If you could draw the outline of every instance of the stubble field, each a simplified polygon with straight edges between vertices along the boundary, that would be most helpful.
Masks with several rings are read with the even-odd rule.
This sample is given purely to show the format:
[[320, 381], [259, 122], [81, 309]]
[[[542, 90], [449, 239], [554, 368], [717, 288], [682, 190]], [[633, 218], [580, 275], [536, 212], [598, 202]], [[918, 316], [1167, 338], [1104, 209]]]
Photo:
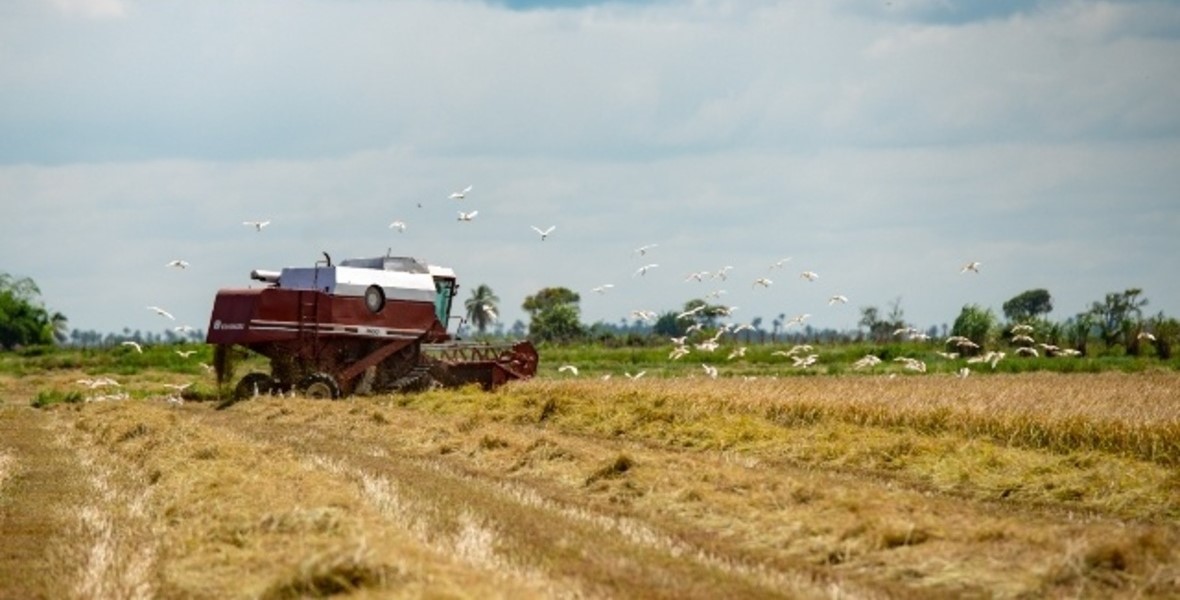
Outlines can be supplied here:
[[[884, 376], [864, 375], [742, 379], [542, 379], [510, 385], [492, 394], [470, 389], [333, 401], [259, 397], [217, 411], [215, 402], [169, 402], [161, 395], [30, 408], [29, 401], [44, 389], [65, 388], [82, 372], [0, 375], [0, 598], [296, 598], [351, 594], [359, 597], [746, 598], [1178, 597], [1180, 591], [1180, 375], [1172, 371], [1134, 373]], [[157, 387], [174, 375], [148, 371], [122, 380], [125, 389]]]

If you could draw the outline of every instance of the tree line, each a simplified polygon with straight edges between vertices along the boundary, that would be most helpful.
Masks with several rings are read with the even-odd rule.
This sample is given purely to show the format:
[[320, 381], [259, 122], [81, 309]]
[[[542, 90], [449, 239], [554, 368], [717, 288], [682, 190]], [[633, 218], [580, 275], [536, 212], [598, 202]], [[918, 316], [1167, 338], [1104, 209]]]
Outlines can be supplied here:
[[[1003, 320], [991, 309], [974, 304], [964, 305], [952, 325], [931, 326], [922, 331], [906, 320], [899, 297], [883, 310], [876, 306], [862, 306], [856, 331], [817, 330], [806, 324], [791, 323], [783, 313], [772, 319], [768, 331], [763, 317], [755, 317], [737, 337], [747, 343], [808, 342], [864, 342], [887, 343], [903, 336], [907, 339], [947, 338], [955, 335], [972, 342], [963, 346], [966, 353], [982, 353], [1002, 343], [1033, 347], [1033, 343], [1051, 353], [1056, 349], [1067, 348], [1090, 355], [1093, 341], [1100, 344], [1102, 352], [1138, 356], [1151, 351], [1161, 359], [1171, 359], [1173, 347], [1180, 342], [1180, 321], [1162, 314], [1148, 315], [1145, 310], [1149, 303], [1140, 287], [1109, 293], [1083, 311], [1058, 322], [1048, 319], [1054, 302], [1048, 289], [1038, 288], [1022, 292], [1002, 304]], [[670, 338], [717, 330], [727, 313], [727, 307], [700, 299], [688, 300], [681, 309], [637, 316], [630, 322], [584, 324], [581, 319], [579, 294], [565, 287], [546, 287], [525, 298], [521, 308], [528, 314], [529, 324], [518, 322], [506, 333], [500, 324], [490, 337], [507, 335], [554, 343], [659, 344]], [[479, 336], [488, 336], [499, 310], [499, 299], [487, 285], [479, 285], [466, 302], [467, 320]]]
[[[963, 307], [951, 326], [929, 327], [922, 331], [907, 321], [899, 297], [883, 310], [876, 306], [861, 306], [857, 331], [817, 330], [804, 323], [792, 323], [782, 313], [771, 320], [769, 330], [763, 318], [755, 317], [737, 336], [746, 343], [813, 342], [862, 342], [887, 343], [903, 335], [909, 339], [961, 337], [970, 341], [967, 352], [983, 352], [1001, 343], [1013, 344], [1015, 340], [1031, 340], [1045, 348], [1067, 348], [1089, 355], [1095, 342], [1102, 352], [1138, 356], [1151, 352], [1163, 359], [1171, 359], [1173, 347], [1180, 343], [1180, 321], [1161, 312], [1150, 316], [1145, 309], [1150, 304], [1140, 287], [1106, 294], [1103, 299], [1094, 301], [1089, 308], [1062, 321], [1050, 320], [1054, 300], [1048, 290], [1037, 288], [1020, 293], [1002, 304], [1002, 320], [992, 309], [972, 304]], [[487, 284], [476, 285], [464, 305], [466, 316], [460, 327], [460, 336], [473, 329], [476, 337], [527, 337], [540, 342], [644, 345], [666, 343], [667, 338], [714, 333], [727, 315], [727, 307], [700, 299], [688, 300], [681, 309], [624, 318], [617, 323], [582, 323], [579, 294], [565, 287], [546, 287], [525, 298], [521, 307], [528, 315], [529, 323], [518, 321], [508, 329], [498, 320], [500, 299]], [[40, 289], [31, 278], [0, 273], [0, 349], [7, 350], [37, 345], [112, 346], [128, 340], [146, 343], [198, 342], [205, 337], [202, 331], [146, 333], [125, 328], [121, 333], [70, 330], [67, 316], [44, 307]]]

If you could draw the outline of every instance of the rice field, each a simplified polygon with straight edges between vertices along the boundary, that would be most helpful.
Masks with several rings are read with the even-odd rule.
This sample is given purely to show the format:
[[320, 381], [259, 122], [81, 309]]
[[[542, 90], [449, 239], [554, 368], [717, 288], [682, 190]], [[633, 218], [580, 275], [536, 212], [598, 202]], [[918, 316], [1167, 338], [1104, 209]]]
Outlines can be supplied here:
[[458, 598], [961, 598], [1166, 598], [1180, 596], [1180, 377], [1175, 371], [1075, 373], [999, 373], [961, 379], [947, 373], [708, 379], [700, 375], [643, 378], [545, 377], [486, 393], [472, 388], [335, 401], [263, 397], [218, 409], [199, 385], [184, 403], [169, 400], [160, 387], [192, 376], [150, 369], [120, 377], [128, 398], [29, 405], [35, 397], [66, 399], [81, 371], [65, 369], [0, 376], [0, 597], [145, 598], [453, 597]]

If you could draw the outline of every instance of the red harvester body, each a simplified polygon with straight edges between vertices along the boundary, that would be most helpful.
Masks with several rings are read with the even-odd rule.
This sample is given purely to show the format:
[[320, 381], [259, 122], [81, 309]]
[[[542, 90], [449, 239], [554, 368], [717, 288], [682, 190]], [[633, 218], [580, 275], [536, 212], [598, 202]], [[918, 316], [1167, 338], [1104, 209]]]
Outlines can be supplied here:
[[229, 349], [238, 345], [270, 358], [271, 374], [249, 373], [235, 387], [234, 397], [298, 390], [310, 396], [334, 398], [354, 393], [387, 392], [477, 383], [489, 390], [511, 380], [531, 378], [536, 372], [538, 356], [530, 341], [501, 345], [466, 343], [453, 340], [445, 328], [458, 287], [453, 270], [421, 263], [413, 258], [389, 256], [346, 260], [335, 266], [328, 259], [311, 267], [284, 268], [281, 272], [255, 271], [250, 276], [269, 285], [259, 288], [218, 290], [210, 320], [206, 342], [216, 345], [215, 361], [219, 382], [229, 376]]

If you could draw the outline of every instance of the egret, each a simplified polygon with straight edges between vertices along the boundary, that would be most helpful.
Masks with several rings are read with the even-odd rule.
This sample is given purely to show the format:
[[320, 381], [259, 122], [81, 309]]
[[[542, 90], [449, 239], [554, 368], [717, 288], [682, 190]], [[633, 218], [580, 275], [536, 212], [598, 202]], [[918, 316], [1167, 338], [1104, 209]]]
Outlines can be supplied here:
[[677, 321], [678, 320], [690, 317], [703, 310], [708, 306], [704, 304], [701, 304], [691, 309], [681, 313], [676, 316]]
[[176, 391], [176, 392], [180, 392], [192, 386], [191, 382], [187, 383], [181, 384], [162, 384], [163, 386]]
[[880, 358], [871, 354], [869, 354], [857, 360], [854, 364], [854, 368], [858, 370], [874, 367], [882, 362]]
[[714, 273], [713, 277], [723, 279], [721, 280], [726, 280], [728, 271], [732, 270], [733, 267], [729, 265], [726, 265]]
[[683, 345], [679, 345], [674, 348], [669, 354], [668, 358], [671, 360], [678, 360], [691, 352], [689, 348]]
[[390, 229], [396, 229], [400, 232], [404, 232], [407, 228], [407, 224], [403, 221], [399, 220], [394, 220], [389, 226]]
[[609, 284], [603, 284], [592, 289], [592, 291], [596, 293], [603, 294], [609, 289], [613, 288], [615, 285], [607, 283]]
[[791, 257], [787, 257], [778, 260], [769, 267], [771, 269], [782, 268], [785, 264], [787, 262], [791, 260]]
[[802, 325], [805, 320], [812, 316], [808, 313], [805, 313], [795, 316], [788, 320], [784, 326], [788, 327], [792, 325]]
[[961, 268], [960, 273], [965, 273], [969, 272], [980, 273], [979, 268], [982, 263], [978, 261], [972, 261], [967, 263]]
[[458, 221], [471, 221], [478, 215], [478, 210], [469, 212], [458, 211]]
[[634, 317], [644, 321], [655, 320], [658, 315], [654, 311], [646, 310], [633, 310], [630, 314]]
[[184, 269], [188, 267], [190, 263], [184, 260], [179, 259], [175, 259], [165, 264], [165, 266], [177, 268]]
[[1137, 335], [1137, 339], [1142, 340], [1146, 340], [1152, 342], [1156, 341], [1156, 337], [1150, 332], [1143, 331]]
[[701, 365], [705, 372], [708, 377], [715, 379], [718, 377], [718, 369], [714, 366], [702, 363]]
[[719, 347], [719, 343], [714, 339], [706, 340], [706, 341], [695, 344], [694, 347], [699, 350], [706, 352], [712, 352], [716, 351]]
[[197, 350], [175, 350], [176, 354], [183, 358], [187, 358], [191, 356], [197, 352]]
[[809, 356], [803, 357], [796, 356], [792, 357], [793, 361], [793, 366], [796, 367], [805, 369], [815, 364], [819, 358], [817, 354], [810, 354]]
[[172, 314], [165, 310], [157, 306], [148, 306], [147, 309], [155, 312], [159, 315], [167, 318], [171, 320], [175, 320], [175, 318]]
[[747, 351], [747, 347], [739, 347], [731, 351], [727, 357], [727, 360], [732, 360], [736, 358], [744, 358]]
[[634, 272], [632, 276], [644, 276], [651, 269], [659, 267], [659, 264], [648, 264], [641, 267]]
[[558, 368], [558, 372], [568, 372], [575, 376], [577, 376], [579, 372], [578, 368], [574, 365], [570, 364], [565, 364]]
[[819, 275], [813, 271], [803, 271], [800, 275], [800, 277], [812, 282], [818, 279]]
[[543, 230], [535, 226], [531, 226], [534, 231], [540, 235], [541, 241], [545, 241], [547, 237], [555, 228], [555, 226], [551, 226], [547, 229]]
[[787, 356], [795, 356], [802, 352], [810, 352], [813, 350], [813, 346], [806, 344], [801, 344], [793, 346], [789, 351], [785, 352]]
[[658, 246], [658, 244], [648, 244], [635, 249], [635, 253], [642, 256], [646, 254], [648, 250]]
[[761, 277], [756, 279], [753, 283], [751, 287], [761, 286], [765, 288], [769, 288], [773, 282], [769, 278]]
[[646, 374], [645, 370], [637, 373], [633, 375], [628, 372], [624, 372], [624, 375], [629, 379], [634, 381], [640, 379]]
[[468, 185], [462, 190], [452, 193], [449, 197], [450, 199], [461, 200], [465, 198], [468, 193], [472, 191], [473, 187], [472, 185]]
[[843, 295], [837, 294], [830, 297], [828, 301], [829, 306], [837, 303], [844, 304], [848, 302], [848, 298]]
[[261, 232], [264, 227], [268, 226], [272, 222], [269, 220], [260, 220], [256, 221], [244, 221], [243, 225], [255, 227], [257, 232]]
[[140, 344], [134, 341], [123, 341], [120, 345], [128, 346], [134, 348], [136, 352], [142, 354], [143, 350]]

